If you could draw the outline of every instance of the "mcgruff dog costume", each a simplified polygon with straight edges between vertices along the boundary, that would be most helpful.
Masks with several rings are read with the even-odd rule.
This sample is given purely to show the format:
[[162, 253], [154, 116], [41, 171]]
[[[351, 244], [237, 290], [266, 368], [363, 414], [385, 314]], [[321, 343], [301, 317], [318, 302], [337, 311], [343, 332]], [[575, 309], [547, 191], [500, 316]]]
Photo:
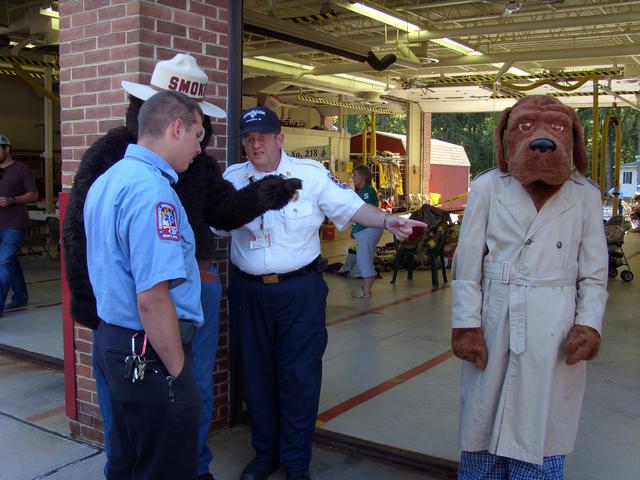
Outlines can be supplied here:
[[[564, 455], [572, 451], [576, 437], [585, 383], [586, 363], [597, 354], [607, 295], [607, 249], [602, 220], [602, 206], [598, 189], [582, 175], [589, 168], [582, 133], [575, 111], [552, 97], [534, 95], [522, 99], [502, 113], [495, 134], [495, 145], [499, 167], [480, 176], [472, 182], [453, 266], [452, 299], [452, 350], [463, 361], [460, 426], [460, 445], [463, 452], [459, 478], [480, 478], [489, 471], [502, 472], [502, 478], [515, 478], [509, 462], [519, 462], [541, 473], [547, 458]], [[481, 465], [471, 457], [476, 452], [488, 453], [489, 464], [499, 458], [500, 465]], [[562, 468], [560, 464], [560, 476], [529, 476], [521, 478], [561, 478]]]

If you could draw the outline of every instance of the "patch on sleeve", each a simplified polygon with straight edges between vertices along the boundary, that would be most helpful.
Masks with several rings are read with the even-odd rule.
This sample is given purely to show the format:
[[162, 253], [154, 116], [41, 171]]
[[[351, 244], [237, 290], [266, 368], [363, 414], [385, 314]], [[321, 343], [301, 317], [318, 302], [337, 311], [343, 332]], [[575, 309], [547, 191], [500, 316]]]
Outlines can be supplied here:
[[162, 240], [168, 240], [179, 241], [179, 229], [177, 224], [176, 209], [174, 205], [162, 202], [156, 205], [156, 221], [158, 237]]
[[329, 179], [339, 187], [343, 189], [349, 189], [350, 187], [346, 183], [342, 182], [335, 176], [333, 172], [329, 171], [328, 174]]

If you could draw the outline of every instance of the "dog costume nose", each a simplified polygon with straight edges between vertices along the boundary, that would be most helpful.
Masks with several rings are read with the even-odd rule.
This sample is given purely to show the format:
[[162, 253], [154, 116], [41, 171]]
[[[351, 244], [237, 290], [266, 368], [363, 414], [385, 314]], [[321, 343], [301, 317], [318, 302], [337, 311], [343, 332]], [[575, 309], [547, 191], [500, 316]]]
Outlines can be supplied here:
[[554, 141], [550, 139], [546, 138], [540, 138], [534, 140], [530, 142], [529, 147], [532, 151], [538, 150], [543, 153], [549, 149], [552, 151], [556, 151], [556, 145]]

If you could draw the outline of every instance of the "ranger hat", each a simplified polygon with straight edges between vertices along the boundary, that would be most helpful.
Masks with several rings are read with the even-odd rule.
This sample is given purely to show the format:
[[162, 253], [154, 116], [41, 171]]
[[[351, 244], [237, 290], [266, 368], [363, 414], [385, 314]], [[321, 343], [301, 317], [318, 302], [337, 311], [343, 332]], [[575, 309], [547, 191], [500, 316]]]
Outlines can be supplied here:
[[0, 145], [7, 146], [7, 145], [10, 146], [11, 144], [8, 137], [6, 135], [0, 134]]
[[257, 132], [264, 133], [270, 133], [279, 132], [281, 128], [280, 120], [274, 112], [268, 108], [260, 106], [243, 111], [240, 122], [240, 135], [243, 136], [249, 133]]
[[135, 97], [145, 101], [160, 91], [171, 90], [183, 93], [198, 103], [205, 115], [216, 118], [226, 118], [226, 113], [219, 107], [204, 101], [208, 79], [207, 75], [199, 68], [194, 57], [187, 54], [178, 53], [173, 59], [158, 62], [155, 66], [149, 86], [128, 81], [121, 81], [123, 89]]

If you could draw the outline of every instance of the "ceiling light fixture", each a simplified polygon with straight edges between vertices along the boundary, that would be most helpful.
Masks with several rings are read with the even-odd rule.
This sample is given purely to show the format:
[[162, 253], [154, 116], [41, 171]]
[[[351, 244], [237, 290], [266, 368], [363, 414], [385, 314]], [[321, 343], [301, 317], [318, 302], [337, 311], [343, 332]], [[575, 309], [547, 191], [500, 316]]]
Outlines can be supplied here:
[[336, 76], [342, 77], [348, 79], [366, 83], [376, 86], [385, 87], [387, 87], [387, 83], [371, 79], [364, 77], [360, 77], [347, 74], [336, 74]]
[[482, 55], [482, 53], [474, 49], [454, 40], [447, 38], [443, 38], [441, 39], [434, 39], [429, 41], [437, 44], [441, 46], [465, 55]]
[[288, 66], [299, 68], [306, 70], [313, 70], [314, 67], [307, 65], [299, 63], [268, 56], [257, 56], [253, 58], [276, 63]]
[[369, 6], [361, 2], [335, 2], [340, 6], [346, 9], [393, 27], [406, 32], [421, 31], [420, 27], [406, 20], [386, 12], [380, 7], [376, 5], [375, 7]]
[[[25, 48], [31, 49], [36, 47], [36, 45], [29, 43], [23, 46]], [[14, 46], [18, 45], [18, 42], [12, 41], [10, 41], [9, 44], [10, 46]]]

